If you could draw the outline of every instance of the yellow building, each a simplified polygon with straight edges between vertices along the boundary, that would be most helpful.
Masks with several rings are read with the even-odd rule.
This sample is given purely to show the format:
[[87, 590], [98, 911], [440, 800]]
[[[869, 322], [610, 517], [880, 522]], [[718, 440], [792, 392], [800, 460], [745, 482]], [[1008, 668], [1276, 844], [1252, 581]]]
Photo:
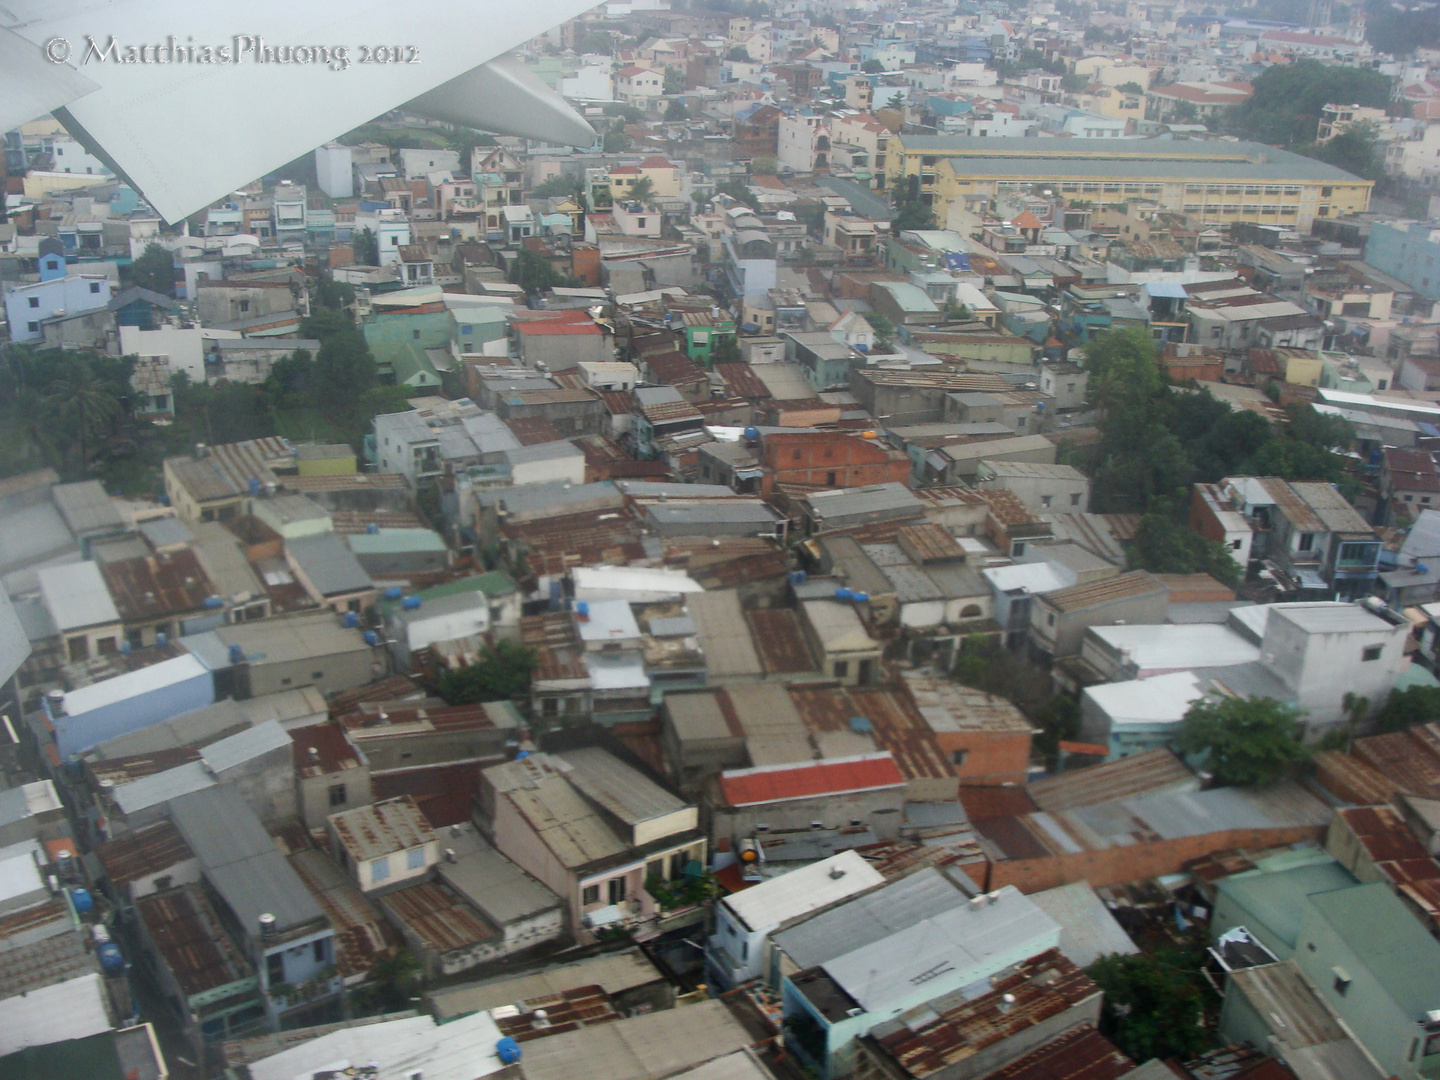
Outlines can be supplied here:
[[887, 152], [887, 187], [918, 177], [921, 201], [936, 208], [939, 219], [946, 220], [948, 204], [969, 195], [987, 196], [1042, 187], [1073, 201], [1097, 205], [1118, 204], [1141, 198], [1157, 203], [1165, 210], [1182, 212], [1209, 226], [1249, 222], [1284, 225], [1307, 231], [1316, 217], [1336, 217], [1367, 210], [1373, 184], [1322, 162], [1253, 142], [1145, 139], [1116, 142], [1111, 140], [1006, 138], [911, 135], [901, 133], [892, 140]]

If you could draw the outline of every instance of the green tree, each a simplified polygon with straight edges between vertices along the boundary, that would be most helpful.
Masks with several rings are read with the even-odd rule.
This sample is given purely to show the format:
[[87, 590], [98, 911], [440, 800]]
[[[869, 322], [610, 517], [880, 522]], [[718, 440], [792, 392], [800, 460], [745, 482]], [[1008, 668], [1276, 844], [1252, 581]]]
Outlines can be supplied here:
[[1052, 769], [1058, 761], [1060, 742], [1074, 740], [1081, 730], [1081, 711], [1079, 703], [1075, 698], [1065, 694], [1055, 694], [1034, 716], [1039, 732], [1034, 739], [1034, 748]]
[[1238, 585], [1243, 575], [1243, 570], [1233, 559], [1223, 544], [1209, 540], [1179, 523], [1172, 512], [1168, 500], [1160, 499], [1155, 502], [1141, 519], [1128, 553], [1128, 562], [1132, 569], [1141, 569], [1156, 573], [1190, 574], [1197, 573], [1209, 574], [1231, 587]]
[[678, 95], [684, 91], [684, 80], [682, 74], [678, 69], [667, 67], [664, 72], [662, 93], [668, 96]]
[[314, 370], [317, 404], [326, 415], [337, 418], [349, 415], [356, 400], [376, 383], [376, 366], [364, 336], [358, 329], [352, 328], [324, 339], [315, 357]]
[[751, 62], [750, 55], [745, 47], [737, 45], [729, 48], [725, 56], [725, 60], [733, 62]]
[[1208, 1036], [1202, 1025], [1203, 997], [1194, 975], [1199, 966], [1198, 951], [1169, 947], [1132, 955], [1111, 954], [1100, 959], [1086, 971], [1104, 993], [1100, 1030], [1135, 1061], [1191, 1057], [1204, 1048]]
[[1407, 729], [1416, 725], [1440, 719], [1440, 688], [1418, 685], [1392, 691], [1375, 717], [1378, 730], [1382, 732], [1393, 732]]
[[155, 242], [147, 245], [139, 257], [130, 264], [127, 273], [130, 284], [168, 296], [173, 295], [175, 284], [174, 260], [172, 253]]
[[598, 31], [593, 31], [586, 34], [577, 41], [577, 51], [581, 53], [592, 53], [604, 55], [611, 55], [613, 48], [613, 42], [610, 34]]
[[454, 705], [504, 700], [523, 700], [528, 696], [532, 674], [536, 661], [535, 650], [507, 640], [502, 640], [494, 644], [486, 644], [476, 662], [462, 669], [445, 671], [439, 679], [438, 694], [448, 703]]
[[1226, 786], [1252, 786], [1268, 784], [1280, 778], [1289, 767], [1304, 760], [1308, 754], [1300, 739], [1302, 726], [1301, 714], [1295, 707], [1268, 697], [1230, 698], [1216, 700], [1207, 698], [1195, 702], [1186, 713], [1177, 746], [1183, 756], [1203, 755], [1204, 765], [1218, 784]]
[[650, 177], [643, 177], [631, 185], [628, 190], [627, 199], [647, 206], [652, 202], [654, 195], [654, 183]]
[[535, 252], [528, 249], [521, 249], [511, 267], [510, 276], [511, 283], [522, 286], [528, 295], [535, 295], [557, 287], [569, 286], [576, 283], [576, 278], [558, 273], [547, 259]]
[[873, 348], [875, 352], [888, 352], [893, 345], [896, 328], [894, 323], [883, 314], [868, 312], [862, 315], [870, 325], [874, 333], [874, 344]]
[[579, 199], [583, 188], [583, 182], [574, 177], [563, 174], [558, 174], [542, 182], [533, 189], [532, 193], [536, 198], [573, 197]]
[[1254, 93], [1248, 100], [1231, 112], [1226, 127], [1232, 133], [1273, 145], [1293, 146], [1310, 144], [1315, 139], [1322, 108], [1327, 103], [1340, 102], [1384, 109], [1390, 104], [1390, 78], [1372, 68], [1330, 66], [1313, 59], [1302, 59], [1288, 65], [1271, 65], [1253, 80]]
[[84, 356], [68, 355], [61, 362], [59, 374], [50, 384], [45, 394], [49, 413], [65, 430], [72, 431], [78, 443], [79, 466], [82, 473], [88, 469], [90, 462], [89, 446], [92, 439], [104, 433], [110, 422], [121, 410], [120, 400], [114, 388], [97, 377]]
[[352, 235], [352, 250], [354, 259], [357, 264], [368, 266], [379, 266], [378, 243], [375, 233], [368, 226], [356, 234]]
[[777, 174], [779, 169], [778, 159], [772, 155], [761, 155], [752, 159], [749, 166], [749, 175], [760, 176], [772, 176]]
[[631, 144], [629, 138], [622, 129], [613, 129], [604, 135], [602, 141], [602, 152], [609, 154], [615, 154], [627, 152]]
[[710, 364], [740, 362], [742, 358], [736, 335], [731, 333], [717, 333], [714, 337], [714, 343], [709, 354]]
[[312, 307], [309, 315], [301, 321], [300, 332], [302, 336], [323, 342], [336, 335], [355, 330], [355, 324], [349, 313], [340, 308]]
[[879, 74], [883, 73], [885, 69], [883, 64], [879, 61], [872, 58], [864, 62], [861, 66], [862, 73], [869, 74]]
[[681, 122], [690, 119], [689, 110], [682, 100], [678, 98], [669, 102], [664, 113], [664, 120], [668, 122]]
[[905, 95], [898, 90], [890, 96], [886, 103], [886, 107], [895, 110], [904, 110], [906, 103]]
[[1116, 89], [1122, 93], [1137, 95], [1143, 95], [1146, 91], [1141, 85], [1133, 81], [1128, 81], [1119, 85]]
[[407, 949], [402, 948], [376, 962], [371, 968], [368, 981], [356, 994], [358, 1009], [361, 1013], [381, 1013], [405, 1011], [415, 1007], [415, 1001], [425, 984], [424, 967], [417, 957]]
[[1386, 175], [1383, 146], [1373, 125], [1367, 122], [1350, 127], [1325, 143], [1295, 148], [1301, 152], [1365, 179], [1379, 182], [1385, 179]]

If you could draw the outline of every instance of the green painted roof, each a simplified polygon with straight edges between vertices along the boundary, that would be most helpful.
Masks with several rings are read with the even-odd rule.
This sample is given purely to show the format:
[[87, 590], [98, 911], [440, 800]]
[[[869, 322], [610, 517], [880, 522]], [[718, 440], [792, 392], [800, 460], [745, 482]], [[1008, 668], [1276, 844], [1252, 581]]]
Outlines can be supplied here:
[[[416, 594], [424, 601], [432, 601], [469, 592], [483, 592], [490, 598], [507, 595], [517, 591], [518, 587], [513, 579], [504, 570], [492, 570], [431, 587]], [[378, 606], [388, 614], [401, 607], [401, 601], [382, 600]]]
[[424, 551], [446, 551], [445, 541], [432, 530], [420, 528], [383, 528], [377, 533], [357, 533], [348, 537], [351, 549], [357, 554], [383, 554]]
[[[398, 314], [392, 313], [373, 315], [364, 322], [362, 329], [371, 350], [379, 356], [378, 349], [393, 348], [402, 344], [414, 344], [422, 349], [449, 347], [451, 318], [449, 311]], [[413, 333], [420, 330], [420, 336], [417, 340]]]
[[89, 1080], [123, 1080], [124, 1074], [115, 1045], [115, 1034], [107, 1031], [93, 1036], [26, 1048], [0, 1058], [0, 1080], [54, 1080], [58, 1078], [85, 1078]]
[[1311, 905], [1342, 939], [1401, 1011], [1418, 1020], [1428, 1011], [1440, 1008], [1440, 944], [1424, 930], [1418, 918], [1395, 896], [1389, 883], [1375, 883], [1309, 897]]
[[1226, 894], [1247, 913], [1247, 924], [1252, 931], [1267, 929], [1288, 946], [1295, 947], [1305, 913], [1305, 898], [1313, 894], [1347, 889], [1356, 885], [1356, 879], [1336, 861], [1331, 860], [1274, 872], [1257, 869], [1230, 876], [1219, 882], [1218, 890]]

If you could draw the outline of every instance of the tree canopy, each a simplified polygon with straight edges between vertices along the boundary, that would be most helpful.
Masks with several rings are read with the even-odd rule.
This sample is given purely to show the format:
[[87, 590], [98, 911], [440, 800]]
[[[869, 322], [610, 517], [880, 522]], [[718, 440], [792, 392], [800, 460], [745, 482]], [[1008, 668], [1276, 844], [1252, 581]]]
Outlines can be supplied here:
[[1086, 971], [1104, 992], [1100, 1031], [1135, 1061], [1143, 1062], [1155, 1058], [1190, 1058], [1203, 1049], [1209, 1035], [1202, 1026], [1203, 998], [1194, 973], [1199, 968], [1193, 951], [1167, 947], [1132, 955], [1108, 955], [1099, 960]]
[[1267, 475], [1289, 480], [1319, 480], [1339, 484], [1343, 491], [1357, 483], [1347, 472], [1348, 460], [1339, 454], [1353, 443], [1353, 431], [1345, 421], [1317, 413], [1308, 405], [1290, 405], [1285, 425], [1274, 425], [1256, 412], [1235, 411], [1209, 394], [1169, 386], [1160, 368], [1154, 341], [1142, 326], [1101, 333], [1085, 346], [1089, 404], [1101, 411], [1099, 443], [1076, 453], [1076, 461], [1093, 476], [1092, 504], [1096, 512], [1147, 513], [1158, 498], [1184, 505], [1193, 482], [1214, 482], [1228, 475]]
[[1315, 139], [1322, 108], [1327, 103], [1339, 102], [1383, 109], [1390, 103], [1390, 78], [1371, 68], [1327, 65], [1313, 59], [1302, 59], [1288, 65], [1271, 65], [1255, 78], [1253, 96], [1231, 112], [1227, 127], [1231, 133], [1273, 145], [1293, 146], [1310, 144]]
[[1128, 553], [1128, 565], [1132, 568], [1167, 574], [1208, 574], [1233, 587], [1242, 579], [1244, 571], [1233, 559], [1223, 544], [1209, 540], [1187, 527], [1177, 519], [1166, 500], [1159, 500], [1141, 519]]
[[507, 640], [502, 640], [494, 644], [485, 646], [476, 662], [464, 668], [444, 671], [439, 681], [438, 692], [447, 703], [454, 705], [523, 698], [527, 696], [536, 659], [534, 650]]
[[1382, 732], [1392, 732], [1404, 730], [1416, 725], [1440, 720], [1440, 688], [1419, 685], [1393, 690], [1375, 717], [1378, 730]]
[[127, 271], [128, 279], [133, 285], [167, 296], [173, 295], [175, 284], [174, 258], [171, 252], [153, 241], [147, 245], [139, 257], [133, 260]]
[[1305, 759], [1307, 752], [1301, 741], [1301, 713], [1292, 706], [1267, 697], [1231, 698], [1216, 700], [1206, 698], [1195, 702], [1186, 713], [1177, 747], [1184, 756], [1203, 755], [1205, 767], [1219, 784], [1225, 786], [1253, 786], [1271, 783], [1280, 778], [1290, 766]]

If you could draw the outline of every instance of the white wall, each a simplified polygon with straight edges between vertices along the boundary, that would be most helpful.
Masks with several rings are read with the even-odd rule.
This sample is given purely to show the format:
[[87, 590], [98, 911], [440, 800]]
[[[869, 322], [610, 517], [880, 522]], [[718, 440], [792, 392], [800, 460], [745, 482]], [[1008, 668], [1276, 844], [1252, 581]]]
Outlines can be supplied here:
[[168, 326], [149, 331], [130, 326], [119, 326], [122, 356], [168, 357], [172, 373], [183, 371], [194, 384], [205, 382], [204, 357], [204, 338], [209, 333], [198, 328], [184, 329]]
[[348, 198], [354, 195], [353, 158], [350, 147], [331, 143], [315, 149], [315, 163], [318, 185], [331, 198]]

